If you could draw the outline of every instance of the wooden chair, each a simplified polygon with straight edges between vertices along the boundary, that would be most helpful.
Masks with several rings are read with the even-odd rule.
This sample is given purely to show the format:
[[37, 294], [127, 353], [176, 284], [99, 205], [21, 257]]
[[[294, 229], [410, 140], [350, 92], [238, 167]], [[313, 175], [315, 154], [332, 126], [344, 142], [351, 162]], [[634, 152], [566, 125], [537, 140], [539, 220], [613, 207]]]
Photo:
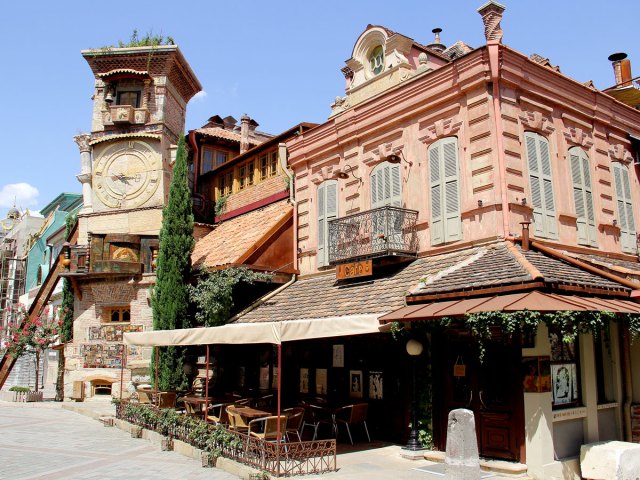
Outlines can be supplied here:
[[301, 442], [301, 430], [303, 425], [305, 413], [305, 408], [301, 407], [296, 407], [283, 410], [283, 412], [287, 417], [286, 435], [287, 441], [290, 441], [290, 435], [296, 435], [298, 439], [298, 442]]
[[158, 408], [175, 408], [177, 396], [176, 392], [159, 392]]
[[[248, 425], [249, 434], [257, 438], [267, 441], [277, 441], [278, 425], [279, 423], [280, 438], [281, 442], [285, 438], [286, 434], [287, 420], [287, 416], [281, 415], [280, 417], [276, 416], [272, 416], [255, 419], [250, 421]], [[264, 425], [261, 427], [258, 425]]]
[[229, 421], [229, 429], [243, 433], [248, 433], [249, 429], [249, 425], [245, 421], [243, 417], [236, 411], [235, 407], [230, 405], [225, 408], [228, 415]]
[[216, 424], [228, 425], [230, 422], [228, 413], [226, 407], [232, 404], [228, 403], [219, 403], [209, 407], [210, 414], [206, 418]]
[[363, 424], [369, 443], [371, 440], [368, 430], [366, 420], [368, 407], [368, 403], [360, 403], [358, 404], [348, 405], [337, 410], [334, 417], [336, 432], [339, 424], [344, 424], [346, 428], [351, 443], [353, 446], [353, 441], [349, 426], [355, 424]]
[[152, 399], [149, 392], [143, 389], [138, 389], [140, 390], [137, 390], [138, 399], [138, 403], [143, 404], [153, 404]]
[[187, 400], [184, 401], [185, 413], [189, 416], [197, 417], [202, 418], [204, 418], [204, 414], [201, 410], [199, 404], [191, 402]]

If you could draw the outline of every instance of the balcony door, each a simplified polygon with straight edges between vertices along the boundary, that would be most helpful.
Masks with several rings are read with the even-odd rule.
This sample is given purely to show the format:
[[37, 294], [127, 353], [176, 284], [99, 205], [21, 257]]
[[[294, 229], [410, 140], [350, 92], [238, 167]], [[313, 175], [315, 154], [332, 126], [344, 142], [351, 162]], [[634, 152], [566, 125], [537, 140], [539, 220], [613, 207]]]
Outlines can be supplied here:
[[336, 180], [328, 180], [319, 185], [317, 192], [317, 200], [318, 212], [317, 216], [318, 222], [318, 234], [317, 261], [318, 267], [329, 265], [329, 252], [330, 248], [329, 227], [328, 222], [338, 217], [338, 209], [337, 200], [338, 186]]
[[[400, 170], [400, 165], [384, 162], [375, 167], [371, 175], [371, 206], [372, 210], [387, 206], [402, 207], [402, 194]], [[372, 220], [372, 251], [376, 252], [392, 248], [396, 245], [403, 245], [402, 228], [404, 218], [401, 218], [400, 212], [390, 212], [382, 210], [374, 213]]]

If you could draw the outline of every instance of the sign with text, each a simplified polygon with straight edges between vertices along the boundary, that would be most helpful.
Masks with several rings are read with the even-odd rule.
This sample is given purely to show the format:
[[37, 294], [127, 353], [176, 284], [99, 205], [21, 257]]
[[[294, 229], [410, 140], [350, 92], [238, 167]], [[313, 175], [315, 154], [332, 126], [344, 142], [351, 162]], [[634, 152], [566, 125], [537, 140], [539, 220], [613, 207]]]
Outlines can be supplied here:
[[356, 262], [344, 264], [337, 265], [336, 270], [336, 278], [340, 280], [368, 276], [372, 276], [372, 260], [366, 260], [364, 261]]

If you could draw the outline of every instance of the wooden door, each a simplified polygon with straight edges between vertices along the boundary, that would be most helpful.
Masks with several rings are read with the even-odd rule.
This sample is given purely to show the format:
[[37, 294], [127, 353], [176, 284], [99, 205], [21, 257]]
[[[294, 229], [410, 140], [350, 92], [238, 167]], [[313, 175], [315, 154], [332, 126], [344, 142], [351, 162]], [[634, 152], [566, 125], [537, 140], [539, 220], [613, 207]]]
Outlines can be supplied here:
[[[479, 452], [482, 457], [519, 461], [524, 460], [521, 447], [524, 440], [523, 409], [523, 399], [520, 364], [521, 351], [518, 343], [507, 339], [495, 338], [485, 344], [484, 360], [480, 363], [477, 344], [467, 336], [458, 336], [451, 334], [444, 339], [440, 356], [441, 366], [441, 395], [434, 412], [439, 421], [437, 445], [442, 449], [446, 449], [446, 433], [448, 413], [453, 409], [464, 408], [474, 411]], [[438, 388], [434, 385], [436, 393]]]

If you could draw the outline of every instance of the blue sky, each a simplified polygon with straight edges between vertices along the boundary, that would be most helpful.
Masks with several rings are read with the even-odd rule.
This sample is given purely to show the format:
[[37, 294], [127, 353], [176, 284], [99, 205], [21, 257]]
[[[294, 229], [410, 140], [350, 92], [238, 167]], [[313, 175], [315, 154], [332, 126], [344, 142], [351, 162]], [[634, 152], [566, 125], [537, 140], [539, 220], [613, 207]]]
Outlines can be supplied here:
[[[80, 132], [89, 132], [94, 78], [79, 50], [104, 46], [128, 39], [135, 28], [142, 34], [151, 31], [173, 37], [203, 85], [204, 92], [188, 104], [186, 130], [199, 127], [212, 115], [239, 117], [246, 112], [260, 124], [259, 129], [276, 134], [302, 121], [321, 123], [327, 118], [333, 98], [344, 93], [344, 79], [340, 71], [356, 40], [368, 24], [380, 24], [425, 44], [432, 42], [432, 28], [442, 27], [442, 42], [449, 45], [460, 39], [474, 47], [484, 44], [483, 27], [477, 10], [482, 0], [435, 1], [299, 2], [206, 1], [176, 2], [84, 2], [60, 1], [4, 2], [0, 22], [4, 45], [0, 81], [0, 127], [5, 141], [0, 157], [0, 219], [4, 217], [16, 194], [18, 208], [38, 210], [62, 192], [81, 192], [80, 184], [75, 177], [80, 171], [79, 153], [72, 137]], [[580, 81], [592, 80], [601, 90], [615, 83], [608, 55], [621, 50], [629, 54], [634, 75], [640, 75], [640, 54], [637, 37], [637, 22], [640, 17], [640, 1], [507, 0], [503, 23], [504, 43], [525, 54], [537, 53], [548, 58], [566, 74]]]

